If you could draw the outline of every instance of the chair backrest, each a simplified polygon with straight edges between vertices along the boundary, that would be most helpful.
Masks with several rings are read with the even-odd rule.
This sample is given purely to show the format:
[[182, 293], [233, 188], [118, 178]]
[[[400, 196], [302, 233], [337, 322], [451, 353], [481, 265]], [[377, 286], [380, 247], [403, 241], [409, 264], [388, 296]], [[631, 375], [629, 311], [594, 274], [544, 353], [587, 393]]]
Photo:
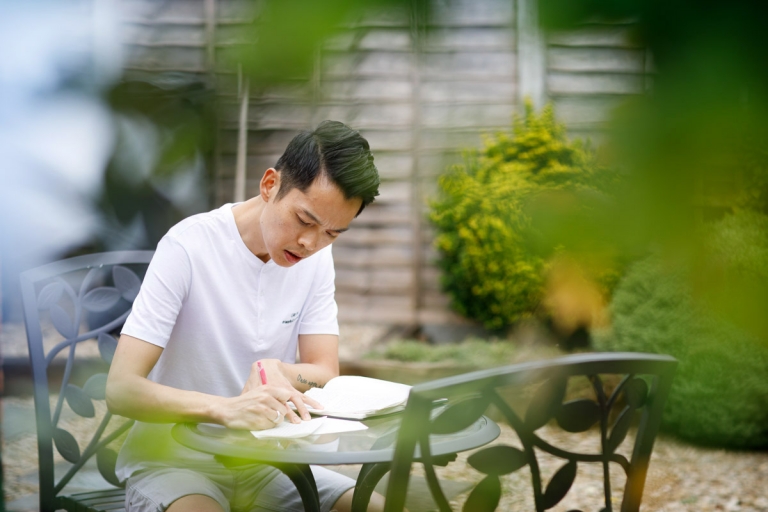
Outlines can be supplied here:
[[[40, 509], [45, 512], [55, 510], [59, 504], [57, 495], [90, 458], [95, 455], [99, 472], [112, 485], [121, 486], [115, 475], [116, 452], [107, 446], [129, 428], [133, 421], [121, 419], [120, 425], [107, 431], [112, 415], [103, 407], [94, 407], [94, 401], [104, 401], [107, 375], [104, 370], [111, 361], [117, 344], [115, 336], [128, 316], [153, 253], [149, 251], [124, 251], [80, 256], [56, 262], [23, 272], [20, 277], [26, 329], [33, 377], [39, 463]], [[60, 420], [65, 403], [77, 415], [93, 419], [94, 434], [82, 449], [73, 435], [62, 427]], [[98, 345], [98, 353], [105, 363], [102, 371], [86, 378], [76, 372], [88, 360], [76, 356], [77, 348], [83, 351], [85, 344]], [[52, 414], [49, 393], [49, 369], [63, 366], [63, 375]], [[55, 482], [53, 445], [71, 466], [63, 477]], [[62, 337], [61, 341], [45, 351], [43, 329], [53, 335], [45, 338]], [[73, 382], [78, 379], [85, 381], [80, 386]]]
[[[430, 455], [429, 435], [457, 432], [471, 425], [492, 405], [517, 434], [522, 448], [504, 445], [497, 445], [481, 449], [468, 457], [468, 464], [486, 476], [470, 493], [463, 510], [479, 512], [496, 510], [501, 496], [500, 476], [512, 473], [527, 466], [531, 475], [535, 510], [541, 512], [558, 505], [568, 493], [576, 477], [579, 463], [601, 464], [603, 472], [604, 511], [613, 511], [610, 464], [618, 464], [627, 476], [620, 511], [639, 511], [649, 460], [677, 363], [674, 358], [658, 355], [623, 353], [582, 354], [479, 371], [417, 385], [412, 387], [395, 450], [386, 499], [386, 512], [403, 510], [411, 465], [415, 461], [422, 461], [430, 491], [441, 511], [452, 510], [440, 487]], [[553, 418], [565, 432], [592, 432], [598, 439], [596, 453], [570, 452], [542, 438], [540, 429]], [[562, 460], [562, 465], [544, 486], [538, 454], [548, 454]], [[631, 426], [640, 417], [631, 452], [624, 446]]]

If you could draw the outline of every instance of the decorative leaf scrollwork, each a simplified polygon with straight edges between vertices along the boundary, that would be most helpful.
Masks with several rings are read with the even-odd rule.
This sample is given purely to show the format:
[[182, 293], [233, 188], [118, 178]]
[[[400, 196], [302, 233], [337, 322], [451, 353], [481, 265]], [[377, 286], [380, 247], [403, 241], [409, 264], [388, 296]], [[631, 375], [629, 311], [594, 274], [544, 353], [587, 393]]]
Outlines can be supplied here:
[[123, 266], [115, 265], [112, 270], [114, 284], [120, 292], [123, 298], [129, 302], [133, 302], [138, 294], [141, 285], [141, 281], [137, 275], [131, 270]]
[[495, 510], [499, 502], [501, 494], [501, 486], [499, 478], [494, 475], [489, 475], [482, 480], [472, 491], [465, 502], [463, 509], [464, 512], [491, 512]]
[[54, 431], [53, 436], [54, 443], [57, 449], [64, 459], [71, 463], [75, 463], [79, 461], [80, 457], [80, 451], [76, 440], [70, 433], [60, 428], [56, 428]]
[[619, 447], [626, 437], [633, 418], [634, 408], [630, 406], [626, 406], [615, 422], [607, 443], [607, 449], [608, 453], [612, 453]]
[[96, 457], [97, 467], [100, 473], [106, 481], [115, 486], [120, 487], [121, 485], [120, 481], [117, 477], [115, 471], [117, 459], [117, 454], [114, 450], [104, 447], [97, 451]]
[[448, 434], [462, 430], [473, 424], [485, 411], [489, 404], [489, 399], [484, 396], [474, 396], [449, 405], [446, 409], [435, 418], [432, 423], [432, 433], [437, 434]]
[[543, 426], [560, 410], [566, 389], [567, 381], [565, 378], [554, 378], [541, 385], [534, 395], [526, 412], [525, 419], [525, 424], [528, 429], [535, 431]]
[[527, 458], [524, 452], [516, 448], [505, 445], [500, 445], [487, 448], [474, 453], [468, 457], [468, 463], [477, 470], [487, 475], [505, 475], [514, 472], [528, 464]]
[[114, 337], [109, 334], [105, 333], [100, 333], [98, 336], [98, 348], [101, 356], [104, 361], [111, 364], [115, 351], [117, 347], [117, 341]]
[[64, 392], [65, 394], [65, 398], [71, 409], [80, 416], [89, 418], [95, 416], [95, 410], [92, 402], [88, 395], [80, 388], [71, 384], [67, 384]]
[[116, 304], [122, 295], [117, 288], [111, 287], [97, 287], [86, 293], [82, 300], [83, 307], [89, 311], [94, 312], [103, 312], [108, 310]]
[[636, 409], [642, 408], [645, 404], [649, 392], [647, 383], [642, 379], [638, 378], [634, 378], [627, 382], [625, 387], [624, 394], [627, 404]]
[[104, 400], [105, 396], [107, 379], [107, 373], [99, 373], [91, 376], [84, 384], [83, 389], [86, 395], [92, 399], [97, 400]]
[[56, 304], [50, 304], [50, 318], [53, 325], [60, 334], [66, 339], [71, 339], [75, 337], [77, 333], [77, 329], [69, 315], [63, 308]]
[[557, 471], [550, 481], [542, 497], [542, 505], [545, 510], [553, 507], [563, 499], [570, 489], [575, 479], [577, 472], [577, 462], [573, 460], [567, 463]]
[[40, 292], [37, 299], [37, 305], [39, 310], [45, 310], [50, 308], [54, 304], [60, 300], [64, 290], [63, 284], [59, 282], [54, 282], [45, 286]]
[[588, 430], [596, 423], [600, 420], [601, 411], [599, 406], [595, 401], [588, 399], [581, 399], [570, 401], [563, 404], [556, 416], [556, 420], [562, 429], [569, 432], [583, 432]]

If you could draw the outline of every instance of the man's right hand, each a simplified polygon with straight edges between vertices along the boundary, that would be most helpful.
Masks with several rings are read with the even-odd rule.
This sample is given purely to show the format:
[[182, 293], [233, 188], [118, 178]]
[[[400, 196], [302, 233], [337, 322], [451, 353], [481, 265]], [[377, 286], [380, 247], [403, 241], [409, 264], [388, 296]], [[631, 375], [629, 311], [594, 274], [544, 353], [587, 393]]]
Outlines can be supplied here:
[[238, 396], [229, 398], [222, 398], [216, 408], [215, 415], [221, 424], [231, 429], [262, 430], [274, 427], [278, 418], [280, 421], [288, 415], [296, 416], [286, 404], [291, 396], [291, 392], [283, 387], [267, 385], [262, 385], [248, 389]]

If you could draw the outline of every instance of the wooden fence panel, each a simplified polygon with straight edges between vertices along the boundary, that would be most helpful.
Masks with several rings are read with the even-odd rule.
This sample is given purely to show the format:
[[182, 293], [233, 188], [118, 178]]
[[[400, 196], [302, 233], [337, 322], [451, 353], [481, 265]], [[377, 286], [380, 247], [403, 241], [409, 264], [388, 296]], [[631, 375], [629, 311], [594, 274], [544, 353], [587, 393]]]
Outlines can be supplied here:
[[[521, 0], [431, 0], [430, 20], [416, 20], [407, 8], [372, 11], [349, 24], [322, 45], [313, 75], [271, 89], [251, 90], [247, 123], [246, 196], [258, 194], [258, 183], [265, 169], [274, 165], [292, 136], [324, 119], [337, 119], [357, 128], [369, 140], [382, 178], [381, 196], [353, 222], [353, 228], [334, 244], [340, 317], [344, 321], [411, 323], [459, 322], [440, 289], [432, 231], [427, 220], [429, 198], [436, 194], [436, 178], [451, 164], [460, 161], [462, 149], [481, 146], [483, 134], [509, 129], [513, 113], [520, 111], [516, 7]], [[216, 84], [219, 120], [216, 165], [215, 206], [233, 200], [240, 103], [238, 74], [229, 62], [244, 40], [242, 29], [258, 18], [261, 3], [245, 0], [119, 0], [123, 21], [128, 73], [185, 72]], [[650, 84], [647, 53], [631, 39], [632, 23], [593, 23], [572, 31], [552, 33], [546, 39], [546, 93], [572, 135], [600, 140], [607, 117], [625, 96], [644, 92]]]
[[590, 138], [595, 142], [600, 140], [605, 121], [626, 96], [643, 93], [647, 89], [649, 65], [647, 52], [634, 43], [632, 36], [632, 22], [614, 23], [601, 23], [595, 22], [573, 31], [551, 33], [547, 40], [547, 94], [554, 104], [558, 115], [566, 124], [570, 135]]

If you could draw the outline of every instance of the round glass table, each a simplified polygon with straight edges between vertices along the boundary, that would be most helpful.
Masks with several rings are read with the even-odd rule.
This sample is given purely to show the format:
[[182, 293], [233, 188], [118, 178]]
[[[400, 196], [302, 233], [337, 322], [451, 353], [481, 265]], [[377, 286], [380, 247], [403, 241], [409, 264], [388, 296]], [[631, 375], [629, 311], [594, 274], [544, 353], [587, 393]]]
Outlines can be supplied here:
[[[376, 484], [388, 472], [393, 456], [402, 414], [394, 414], [365, 420], [366, 430], [306, 437], [297, 439], [257, 439], [248, 431], [228, 429], [219, 425], [182, 423], [173, 426], [172, 435], [177, 442], [192, 449], [211, 454], [225, 466], [234, 467], [257, 463], [268, 464], [282, 471], [292, 480], [301, 496], [306, 511], [320, 511], [316, 486], [309, 465], [326, 465], [359, 464], [363, 465], [357, 480], [353, 501], [353, 510], [366, 510], [371, 495]], [[446, 463], [454, 459], [456, 453], [484, 445], [496, 439], [500, 432], [498, 425], [484, 415], [467, 429], [447, 435], [434, 435], [429, 438], [432, 460], [442, 460]], [[418, 447], [414, 457], [419, 460]]]

